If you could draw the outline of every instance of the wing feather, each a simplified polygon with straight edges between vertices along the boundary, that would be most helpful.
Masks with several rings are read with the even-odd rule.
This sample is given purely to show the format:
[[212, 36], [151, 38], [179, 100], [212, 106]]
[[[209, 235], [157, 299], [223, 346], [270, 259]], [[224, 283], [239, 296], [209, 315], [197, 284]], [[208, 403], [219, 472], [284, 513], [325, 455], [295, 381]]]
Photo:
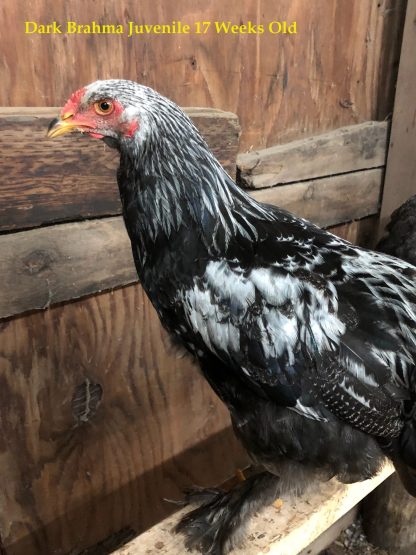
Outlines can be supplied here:
[[[203, 276], [195, 279], [193, 288], [181, 292], [187, 311], [188, 322], [210, 351], [229, 364], [270, 398], [282, 402], [308, 418], [325, 419], [328, 411], [367, 433], [390, 437], [398, 434], [402, 426], [401, 417], [402, 401], [409, 398], [406, 359], [411, 366], [414, 357], [415, 333], [402, 318], [415, 320], [414, 307], [406, 291], [401, 291], [393, 272], [390, 281], [373, 279], [355, 278], [350, 259], [346, 264], [349, 274], [345, 270], [342, 281], [332, 281], [320, 273], [296, 267], [290, 259], [290, 271], [281, 264], [243, 268], [239, 262], [222, 259], [210, 261]], [[354, 267], [357, 275], [375, 277], [364, 267], [369, 258], [366, 253], [363, 260], [356, 260]], [[318, 267], [325, 257], [314, 257]], [[410, 336], [403, 349], [403, 337]], [[383, 297], [387, 307], [380, 302]]]

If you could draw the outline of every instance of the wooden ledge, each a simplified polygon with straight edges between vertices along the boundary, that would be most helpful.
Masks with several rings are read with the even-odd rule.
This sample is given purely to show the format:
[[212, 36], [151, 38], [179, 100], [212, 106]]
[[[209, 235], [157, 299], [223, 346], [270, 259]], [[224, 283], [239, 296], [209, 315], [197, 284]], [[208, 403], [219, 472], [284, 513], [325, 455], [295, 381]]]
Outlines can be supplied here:
[[256, 151], [240, 154], [236, 157], [239, 170], [239, 179], [243, 186], [256, 189], [260, 188], [271, 187], [282, 184], [320, 178], [380, 167], [385, 165], [387, 146], [388, 122], [369, 121], [363, 123], [341, 128], [325, 133]]
[[[0, 231], [19, 230], [59, 222], [121, 214], [121, 207], [116, 179], [116, 171], [119, 164], [119, 155], [116, 151], [105, 146], [101, 141], [91, 140], [85, 136], [64, 136], [54, 142], [45, 136], [50, 120], [58, 115], [60, 108], [0, 108], [0, 143], [2, 154], [0, 161]], [[237, 116], [232, 113], [210, 108], [190, 108], [183, 108], [201, 133], [216, 156], [230, 174], [235, 175], [240, 128]]]
[[[335, 480], [319, 484], [305, 496], [297, 499], [283, 500], [283, 505], [280, 511], [273, 506], [258, 514], [250, 523], [246, 543], [240, 548], [233, 551], [232, 555], [296, 555], [318, 553], [309, 549], [312, 543], [349, 513], [359, 502], [395, 471], [390, 464], [385, 466], [379, 475], [370, 480], [348, 485], [342, 484]], [[183, 555], [185, 551], [182, 537], [171, 532], [179, 517], [188, 510], [184, 509], [161, 522], [116, 551], [113, 555]], [[334, 527], [337, 532], [332, 539], [329, 535], [327, 545], [335, 539], [339, 530]], [[325, 545], [320, 544], [319, 549], [324, 549]]]

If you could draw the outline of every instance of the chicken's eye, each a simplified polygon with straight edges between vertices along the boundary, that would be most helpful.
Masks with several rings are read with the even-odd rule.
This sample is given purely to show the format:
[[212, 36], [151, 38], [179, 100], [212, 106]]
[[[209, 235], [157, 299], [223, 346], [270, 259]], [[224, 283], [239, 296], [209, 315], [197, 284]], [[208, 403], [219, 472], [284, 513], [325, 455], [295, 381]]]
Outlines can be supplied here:
[[108, 115], [112, 113], [114, 109], [114, 107], [113, 103], [109, 100], [108, 101], [107, 99], [98, 101], [94, 104], [94, 108], [97, 114], [102, 115]]

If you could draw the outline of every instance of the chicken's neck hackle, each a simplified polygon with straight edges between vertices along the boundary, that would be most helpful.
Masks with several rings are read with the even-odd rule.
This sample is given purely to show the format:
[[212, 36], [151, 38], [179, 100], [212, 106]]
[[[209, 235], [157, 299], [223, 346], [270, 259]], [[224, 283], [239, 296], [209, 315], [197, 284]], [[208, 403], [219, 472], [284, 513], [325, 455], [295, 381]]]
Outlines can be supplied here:
[[[231, 237], [241, 236], [242, 240], [252, 242], [257, 239], [256, 228], [250, 223], [250, 219], [270, 220], [270, 215], [255, 201], [235, 184], [212, 153], [188, 116], [175, 104], [159, 95], [153, 97], [151, 89], [142, 88], [150, 107], [145, 117], [140, 119], [140, 127], [134, 138], [120, 142], [121, 157], [118, 180], [128, 232], [141, 244], [142, 257], [146, 255], [161, 238], [172, 240], [183, 227], [194, 230], [209, 255], [225, 255]], [[136, 208], [143, 217], [137, 216]]]

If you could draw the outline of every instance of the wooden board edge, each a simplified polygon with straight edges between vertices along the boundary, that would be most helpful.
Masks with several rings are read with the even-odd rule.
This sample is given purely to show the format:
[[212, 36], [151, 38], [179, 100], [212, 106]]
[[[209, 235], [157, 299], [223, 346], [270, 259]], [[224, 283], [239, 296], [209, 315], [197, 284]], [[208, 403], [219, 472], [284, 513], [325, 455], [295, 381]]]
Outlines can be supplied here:
[[[0, 117], [40, 117], [44, 118], [50, 116], [51, 118], [55, 117], [61, 111], [62, 107], [42, 107], [14, 106], [10, 107], [0, 106]], [[206, 107], [190, 107], [181, 107], [191, 118], [193, 115], [197, 116], [210, 117], [214, 116], [226, 119], [230, 119], [238, 121], [238, 117], [235, 113], [216, 108]]]
[[388, 122], [370, 121], [350, 126], [339, 128], [323, 134], [314, 135], [310, 137], [248, 153], [239, 153], [237, 157], [237, 172], [240, 185], [250, 189], [258, 189], [305, 180], [325, 177], [384, 166], [387, 148], [387, 141], [389, 126]]
[[[316, 493], [310, 493], [292, 502], [283, 500], [283, 506], [279, 514], [274, 507], [267, 508], [260, 514], [253, 518], [249, 526], [246, 543], [241, 547], [233, 551], [233, 555], [295, 555], [299, 554], [328, 529], [352, 509], [365, 497], [392, 474], [394, 470], [391, 464], [386, 464], [380, 473], [372, 479], [348, 485], [339, 483], [334, 480], [319, 485]], [[172, 530], [180, 517], [190, 509], [183, 509], [147, 531], [113, 553], [113, 555], [175, 555], [182, 555], [185, 549], [181, 538], [172, 534]], [[281, 533], [282, 525], [285, 521], [289, 532]]]
[[[261, 190], [251, 191], [252, 195], [257, 201], [278, 206], [308, 220], [321, 227], [329, 227], [379, 213], [380, 197], [383, 178], [383, 168], [375, 168], [351, 173], [288, 184]], [[339, 200], [341, 191], [343, 195], [341, 204]]]
[[[0, 318], [7, 318], [33, 310], [44, 309], [51, 305], [127, 285], [137, 281], [130, 245], [122, 218], [118, 216], [78, 222], [59, 224], [0, 236], [0, 277], [5, 284], [15, 280], [16, 285], [11, 293], [4, 290], [0, 297]], [[339, 192], [350, 182], [350, 178], [328, 178], [314, 181], [309, 184], [299, 184], [299, 191], [292, 185], [271, 189], [266, 192], [258, 191], [252, 194], [257, 200], [282, 206], [324, 227], [328, 227], [363, 218], [378, 213], [379, 191], [381, 184], [381, 171], [369, 170], [353, 174], [355, 187], [350, 204], [340, 212], [327, 209], [331, 195], [336, 199]], [[92, 266], [88, 260], [96, 260]], [[306, 215], [303, 210], [310, 210]], [[356, 193], [362, 191], [361, 196]]]
[[358, 515], [359, 504], [357, 504], [349, 511], [319, 536], [308, 546], [297, 555], [319, 555], [333, 543], [345, 529], [349, 527], [354, 522]]

